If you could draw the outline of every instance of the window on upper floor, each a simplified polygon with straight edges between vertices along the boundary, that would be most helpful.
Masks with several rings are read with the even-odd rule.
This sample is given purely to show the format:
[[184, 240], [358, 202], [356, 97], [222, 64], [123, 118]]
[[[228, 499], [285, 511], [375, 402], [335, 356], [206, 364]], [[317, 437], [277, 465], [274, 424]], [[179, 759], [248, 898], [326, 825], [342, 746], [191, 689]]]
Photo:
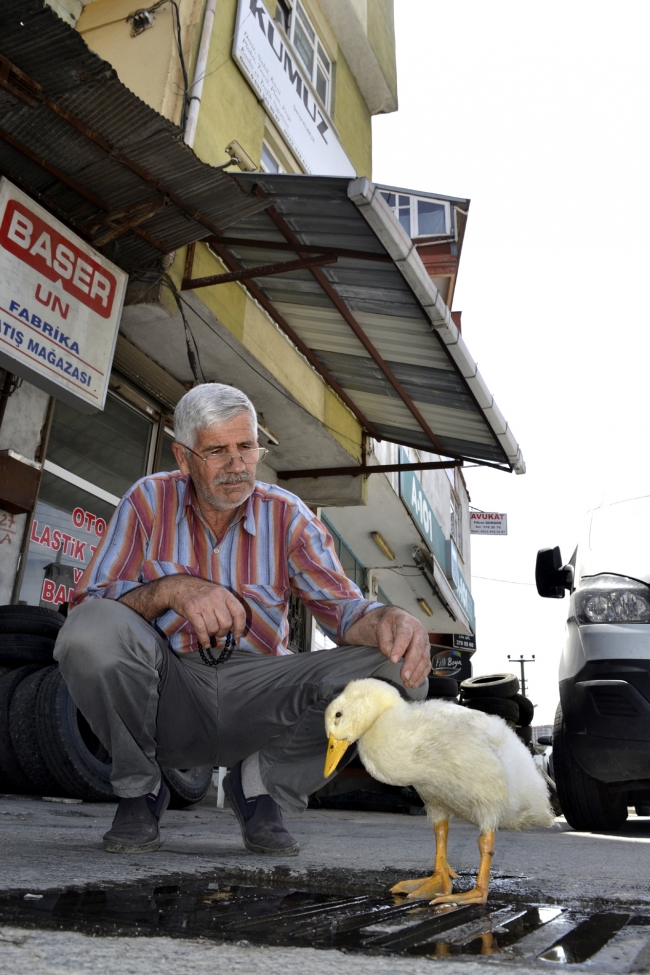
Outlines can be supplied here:
[[405, 230], [412, 238], [428, 236], [449, 236], [451, 232], [450, 205], [448, 201], [438, 200], [382, 190], [381, 194]]
[[266, 143], [263, 143], [261, 157], [260, 166], [261, 172], [272, 173], [280, 173], [284, 171], [278, 159]]
[[328, 112], [330, 107], [332, 80], [332, 63], [319, 36], [303, 6], [298, 0], [291, 4], [286, 0], [277, 0], [275, 20], [284, 30], [308, 75], [324, 107]]
[[453, 491], [450, 495], [450, 534], [455, 543], [459, 553], [462, 555], [463, 551], [462, 540], [462, 508], [460, 502]]

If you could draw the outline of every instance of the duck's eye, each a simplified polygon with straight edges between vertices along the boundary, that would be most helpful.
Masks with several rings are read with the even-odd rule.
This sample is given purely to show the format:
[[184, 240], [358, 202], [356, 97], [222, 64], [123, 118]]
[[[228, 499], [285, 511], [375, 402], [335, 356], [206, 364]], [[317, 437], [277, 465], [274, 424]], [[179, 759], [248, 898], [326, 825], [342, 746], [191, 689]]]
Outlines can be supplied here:
[[338, 711], [335, 715], [336, 718], [340, 718], [342, 716], [342, 712]]

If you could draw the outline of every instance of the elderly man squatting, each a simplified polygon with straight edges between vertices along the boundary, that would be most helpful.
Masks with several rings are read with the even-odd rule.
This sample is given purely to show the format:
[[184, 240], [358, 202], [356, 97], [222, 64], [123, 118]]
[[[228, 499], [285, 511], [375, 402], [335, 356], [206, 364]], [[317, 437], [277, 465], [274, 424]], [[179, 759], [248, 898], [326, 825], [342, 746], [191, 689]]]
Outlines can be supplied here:
[[[255, 480], [256, 465], [266, 452], [258, 446], [256, 411], [247, 396], [233, 387], [211, 382], [191, 389], [176, 407], [174, 454], [181, 470], [142, 478], [123, 497], [71, 600], [71, 611], [56, 643], [55, 656], [75, 702], [113, 758], [112, 785], [120, 800], [112, 827], [103, 838], [107, 852], [150, 852], [160, 845], [159, 821], [170, 799], [159, 768], [184, 768], [212, 764], [231, 768], [225, 786], [248, 850], [257, 854], [296, 855], [300, 848], [283, 823], [281, 810], [303, 811], [309, 794], [322, 786], [325, 749], [324, 710], [351, 679], [374, 676], [391, 681], [407, 698], [424, 699], [430, 663], [428, 636], [420, 623], [403, 609], [366, 600], [344, 573], [325, 527], [298, 497], [278, 487]], [[289, 594], [295, 593], [340, 646], [315, 653], [293, 655], [287, 650]], [[215, 667], [230, 633], [238, 645]]]

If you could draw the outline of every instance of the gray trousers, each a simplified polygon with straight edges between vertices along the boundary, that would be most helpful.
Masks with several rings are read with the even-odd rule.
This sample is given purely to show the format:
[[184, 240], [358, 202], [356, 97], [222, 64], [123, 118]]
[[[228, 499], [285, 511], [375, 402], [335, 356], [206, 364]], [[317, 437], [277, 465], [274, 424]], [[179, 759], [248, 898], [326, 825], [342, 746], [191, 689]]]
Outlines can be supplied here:
[[258, 751], [261, 777], [270, 795], [286, 810], [303, 811], [309, 795], [325, 784], [323, 769], [327, 742], [323, 714], [329, 702], [353, 679], [373, 676], [392, 682], [407, 699], [420, 700], [426, 696], [427, 682], [416, 689], [405, 689], [400, 678], [401, 664], [393, 664], [375, 648], [352, 646], [281, 657], [266, 656], [239, 650], [218, 667], [206, 667], [198, 653], [176, 654], [154, 628], [124, 603], [98, 598], [86, 601], [73, 610], [60, 631], [54, 653], [73, 700], [113, 759], [112, 786], [119, 797], [137, 797], [157, 788], [161, 767], [182, 768], [217, 765], [229, 767]]

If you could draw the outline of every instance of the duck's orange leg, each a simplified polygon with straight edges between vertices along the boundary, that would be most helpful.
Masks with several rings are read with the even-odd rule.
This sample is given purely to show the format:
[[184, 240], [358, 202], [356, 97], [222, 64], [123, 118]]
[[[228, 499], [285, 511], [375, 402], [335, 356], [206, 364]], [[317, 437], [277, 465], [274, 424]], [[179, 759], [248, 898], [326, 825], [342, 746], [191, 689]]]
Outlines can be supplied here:
[[452, 890], [452, 881], [457, 875], [448, 864], [447, 857], [447, 847], [448, 825], [446, 819], [434, 823], [434, 831], [436, 842], [436, 849], [433, 875], [428, 877], [406, 880], [398, 883], [390, 889], [392, 894], [403, 894], [412, 899], [429, 898], [437, 894], [450, 894]]
[[492, 857], [494, 853], [494, 831], [490, 830], [480, 835], [478, 842], [480, 854], [480, 865], [476, 885], [472, 890], [459, 894], [445, 893], [432, 899], [431, 904], [485, 904], [488, 898], [491, 864]]

